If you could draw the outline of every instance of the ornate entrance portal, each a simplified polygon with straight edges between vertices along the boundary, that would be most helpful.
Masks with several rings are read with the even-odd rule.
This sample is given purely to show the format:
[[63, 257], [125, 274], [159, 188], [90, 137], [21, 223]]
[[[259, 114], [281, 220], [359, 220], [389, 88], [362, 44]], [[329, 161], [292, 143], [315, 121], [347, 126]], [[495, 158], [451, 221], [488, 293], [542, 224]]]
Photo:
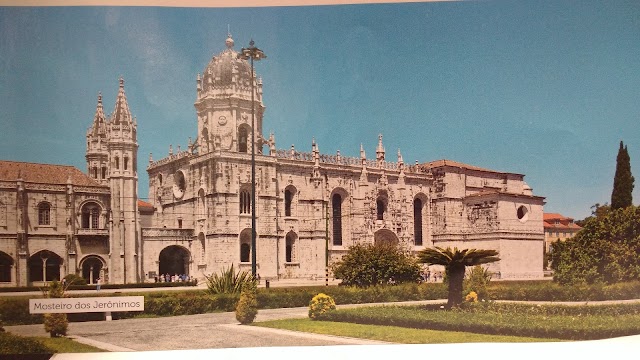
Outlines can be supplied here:
[[167, 247], [160, 252], [159, 259], [159, 274], [181, 275], [182, 274], [189, 275], [189, 269], [190, 255], [189, 251], [182, 247], [174, 245]]

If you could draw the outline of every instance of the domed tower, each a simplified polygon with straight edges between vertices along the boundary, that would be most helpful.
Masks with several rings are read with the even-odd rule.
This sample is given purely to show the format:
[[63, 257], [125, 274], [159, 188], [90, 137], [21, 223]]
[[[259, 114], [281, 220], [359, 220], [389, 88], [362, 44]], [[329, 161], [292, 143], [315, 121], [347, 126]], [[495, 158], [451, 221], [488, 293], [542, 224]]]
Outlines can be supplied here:
[[[194, 105], [198, 116], [198, 137], [197, 142], [200, 154], [204, 154], [214, 151], [251, 152], [251, 133], [255, 127], [256, 133], [256, 153], [261, 153], [263, 141], [262, 136], [262, 124], [265, 107], [262, 101], [262, 81], [252, 74], [249, 62], [238, 57], [238, 52], [234, 50], [234, 41], [229, 33], [226, 42], [226, 49], [212, 58], [205, 69], [202, 75], [198, 74], [197, 81], [197, 99]], [[252, 105], [251, 101], [252, 81], [255, 81], [255, 125], [251, 124], [251, 115]]]

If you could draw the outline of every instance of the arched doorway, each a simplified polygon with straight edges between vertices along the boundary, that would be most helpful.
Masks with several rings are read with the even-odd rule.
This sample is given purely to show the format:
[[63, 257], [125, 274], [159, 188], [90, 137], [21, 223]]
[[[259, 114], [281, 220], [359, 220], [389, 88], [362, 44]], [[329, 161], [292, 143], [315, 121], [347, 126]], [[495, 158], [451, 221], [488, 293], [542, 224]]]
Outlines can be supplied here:
[[42, 250], [31, 256], [28, 261], [29, 277], [29, 282], [40, 281], [49, 281], [60, 280], [60, 269], [63, 261], [61, 257], [50, 251], [46, 250]]
[[376, 231], [374, 235], [374, 244], [377, 245], [398, 245], [399, 241], [399, 240], [395, 233], [387, 229], [381, 229], [377, 231]]
[[0, 252], [0, 282], [11, 282], [12, 274], [12, 270], [14, 262], [12, 258], [7, 254], [3, 252]]
[[159, 259], [159, 274], [181, 275], [182, 274], [189, 275], [190, 252], [181, 246], [173, 245], [167, 247], [160, 252]]
[[99, 257], [95, 256], [88, 256], [83, 260], [82, 265], [82, 277], [86, 280], [88, 284], [92, 284], [96, 283], [97, 279], [101, 277], [101, 271], [103, 267], [104, 263]]

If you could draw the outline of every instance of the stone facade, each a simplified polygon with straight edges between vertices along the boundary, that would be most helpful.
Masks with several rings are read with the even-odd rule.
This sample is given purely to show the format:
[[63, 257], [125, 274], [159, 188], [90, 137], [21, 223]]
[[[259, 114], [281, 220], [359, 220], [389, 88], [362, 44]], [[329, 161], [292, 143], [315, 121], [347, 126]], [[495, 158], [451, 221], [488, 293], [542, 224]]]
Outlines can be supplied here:
[[[251, 269], [251, 166], [252, 128], [256, 129], [255, 140], [257, 271], [263, 278], [319, 278], [325, 276], [325, 263], [339, 259], [352, 245], [360, 243], [394, 242], [416, 252], [430, 246], [493, 249], [500, 251], [502, 260], [490, 267], [504, 278], [542, 278], [543, 229], [542, 224], [543, 198], [535, 196], [524, 181], [524, 175], [498, 172], [446, 160], [413, 165], [405, 164], [399, 151], [393, 161], [389, 161], [380, 134], [374, 159], [368, 159], [361, 145], [360, 157], [321, 154], [317, 143], [312, 139], [310, 151], [276, 148], [274, 133], [267, 138], [262, 136], [264, 105], [262, 101], [262, 81], [253, 75], [249, 63], [239, 58], [229, 36], [224, 51], [214, 56], [196, 82], [197, 98], [195, 103], [198, 135], [185, 151], [171, 151], [168, 157], [155, 161], [150, 157], [147, 169], [149, 176], [149, 198], [156, 209], [151, 228], [143, 229], [144, 270], [163, 273], [162, 253], [168, 251], [185, 261], [177, 268], [195, 276], [219, 271], [231, 264], [243, 270]], [[252, 88], [255, 102], [254, 121], [252, 125]]]
[[[74, 272], [94, 281], [99, 275], [105, 282], [126, 283], [153, 280], [159, 274], [184, 274], [199, 278], [233, 265], [236, 269], [251, 270], [251, 213], [256, 206], [256, 269], [262, 278], [325, 278], [326, 264], [338, 260], [353, 244], [391, 242], [416, 252], [428, 246], [489, 249], [498, 250], [502, 261], [489, 265], [505, 279], [543, 278], [543, 197], [534, 196], [523, 175], [489, 170], [448, 160], [405, 165], [399, 149], [390, 161], [380, 134], [374, 158], [368, 158], [361, 144], [359, 158], [320, 153], [319, 145], [311, 138], [309, 152], [293, 148], [277, 149], [274, 134], [263, 137], [262, 79], [256, 77], [247, 61], [239, 58], [230, 35], [223, 51], [212, 58], [202, 74], [197, 76], [194, 128], [198, 137], [185, 150], [169, 148], [169, 156], [155, 161], [150, 154], [146, 169], [149, 176], [149, 204], [138, 199], [137, 123], [129, 111], [122, 78], [113, 114], [105, 116], [100, 95], [92, 124], [87, 133], [87, 176], [50, 184], [22, 180], [17, 174], [0, 178], [0, 285], [24, 285]], [[43, 252], [60, 271], [34, 276], [41, 267], [26, 264], [31, 257], [44, 261]], [[42, 202], [50, 203], [51, 225], [33, 226]], [[255, 148], [255, 205], [252, 198], [252, 148]]]
[[36, 285], [55, 279], [60, 279], [69, 273], [79, 273], [90, 281], [106, 276], [109, 247], [108, 212], [110, 196], [110, 189], [94, 181], [77, 169], [67, 166], [0, 161], [0, 286], [17, 286]]

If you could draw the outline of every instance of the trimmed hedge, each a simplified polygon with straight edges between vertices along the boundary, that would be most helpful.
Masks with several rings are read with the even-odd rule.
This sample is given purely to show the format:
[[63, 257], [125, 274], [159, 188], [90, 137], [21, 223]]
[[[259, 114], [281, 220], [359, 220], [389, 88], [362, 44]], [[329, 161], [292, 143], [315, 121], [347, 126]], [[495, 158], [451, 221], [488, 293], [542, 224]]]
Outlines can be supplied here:
[[489, 298], [493, 300], [547, 301], [595, 301], [636, 299], [640, 298], [640, 281], [627, 282], [608, 285], [603, 284], [581, 285], [562, 285], [550, 281], [510, 282], [491, 282], [488, 287]]
[[[306, 307], [312, 298], [319, 293], [324, 293], [334, 298], [336, 304], [348, 304], [424, 300], [447, 299], [447, 286], [439, 282], [426, 284], [409, 284], [361, 289], [343, 286], [326, 286], [258, 289], [257, 300], [259, 309], [297, 307]], [[491, 282], [488, 288], [490, 298], [499, 300], [580, 301], [613, 300], [640, 298], [640, 282], [623, 283], [611, 285], [573, 286], [561, 286], [548, 281], [510, 282]], [[235, 310], [239, 296], [226, 294], [210, 295], [202, 290], [175, 291], [115, 294], [100, 293], [100, 296], [132, 296], [137, 295], [145, 297], [145, 312], [112, 312], [113, 319], [131, 318], [140, 315], [170, 316], [196, 314], [226, 311], [230, 312]], [[28, 298], [0, 297], [0, 319], [7, 325], [42, 323], [42, 314], [29, 314]], [[104, 313], [77, 313], [67, 315], [70, 322], [104, 320]], [[93, 294], [85, 296], [97, 296]]]
[[448, 331], [459, 331], [485, 334], [573, 340], [593, 340], [640, 334], [640, 304], [606, 306], [604, 310], [593, 306], [566, 307], [556, 306], [535, 306], [519, 304], [509, 304], [505, 307], [501, 304], [481, 303], [464, 308], [447, 311], [435, 306], [402, 307], [384, 306], [339, 310], [322, 314], [318, 320], [390, 326]]

